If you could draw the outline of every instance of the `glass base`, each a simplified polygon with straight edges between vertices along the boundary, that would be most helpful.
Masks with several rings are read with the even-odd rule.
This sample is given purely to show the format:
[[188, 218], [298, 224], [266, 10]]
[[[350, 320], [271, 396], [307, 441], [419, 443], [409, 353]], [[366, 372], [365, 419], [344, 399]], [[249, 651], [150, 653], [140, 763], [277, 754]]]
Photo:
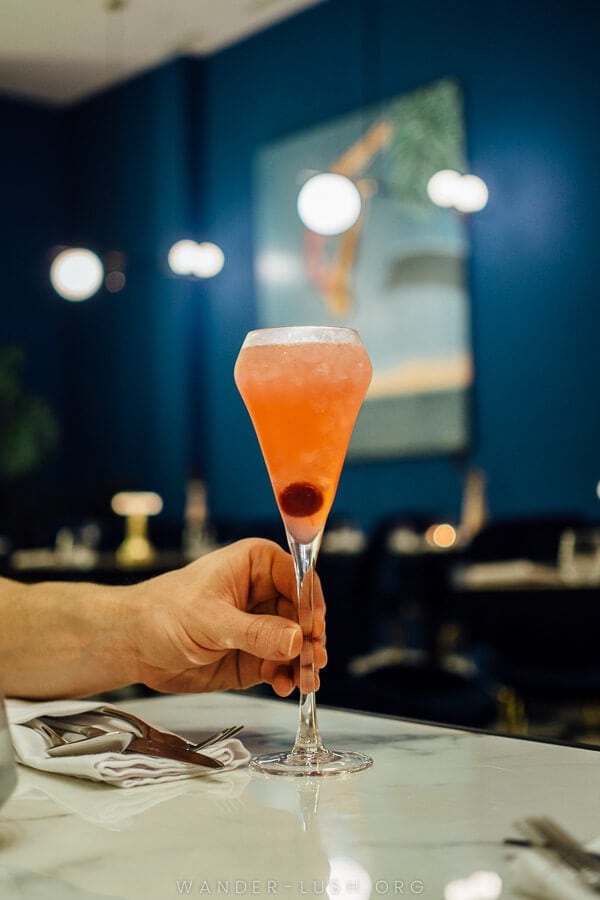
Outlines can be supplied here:
[[250, 762], [249, 766], [252, 771], [270, 775], [305, 776], [325, 776], [357, 772], [372, 766], [373, 760], [368, 756], [357, 752], [328, 750], [324, 749], [312, 751], [275, 753], [253, 758]]

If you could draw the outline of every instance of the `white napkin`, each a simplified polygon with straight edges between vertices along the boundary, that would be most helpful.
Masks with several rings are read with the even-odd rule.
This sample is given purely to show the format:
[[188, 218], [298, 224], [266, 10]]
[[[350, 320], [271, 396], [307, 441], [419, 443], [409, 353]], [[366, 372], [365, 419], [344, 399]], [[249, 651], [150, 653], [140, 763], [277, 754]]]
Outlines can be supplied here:
[[[64, 757], [51, 757], [47, 755], [45, 738], [24, 724], [40, 716], [61, 717], [92, 713], [94, 709], [104, 704], [99, 702], [62, 700], [43, 702], [32, 702], [8, 698], [6, 702], [9, 727], [17, 761], [31, 767], [53, 773], [88, 779], [126, 788], [166, 782], [178, 779], [219, 774], [247, 764], [251, 756], [242, 743], [234, 738], [201, 751], [223, 762], [226, 769], [218, 770], [197, 765], [130, 752], [123, 753], [113, 752]], [[120, 731], [133, 730], [125, 721], [103, 717], [103, 723], [115, 725]]]
[[[598, 900], [598, 894], [587, 887], [577, 876], [575, 872], [554, 857], [538, 851], [528, 849], [519, 851], [511, 863], [511, 873], [514, 886], [521, 895], [546, 900]], [[600, 840], [596, 840], [588, 845], [588, 849], [598, 852]]]

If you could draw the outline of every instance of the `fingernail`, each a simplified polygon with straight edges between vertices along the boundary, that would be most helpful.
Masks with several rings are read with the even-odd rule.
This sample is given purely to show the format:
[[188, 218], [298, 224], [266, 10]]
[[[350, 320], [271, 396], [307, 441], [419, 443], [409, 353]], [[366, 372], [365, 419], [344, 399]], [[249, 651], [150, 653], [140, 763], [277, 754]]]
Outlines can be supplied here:
[[293, 646], [299, 631], [295, 628], [291, 627], [285, 629], [280, 636], [279, 649], [280, 653], [288, 658], [291, 658], [293, 654]]

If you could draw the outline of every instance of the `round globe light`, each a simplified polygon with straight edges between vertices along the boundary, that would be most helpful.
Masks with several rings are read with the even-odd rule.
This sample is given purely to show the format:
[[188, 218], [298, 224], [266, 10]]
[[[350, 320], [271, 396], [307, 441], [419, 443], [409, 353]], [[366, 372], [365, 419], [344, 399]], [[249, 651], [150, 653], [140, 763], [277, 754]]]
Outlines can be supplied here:
[[297, 202], [298, 215], [307, 229], [319, 234], [329, 236], [341, 234], [351, 228], [357, 221], [361, 213], [362, 199], [359, 191], [354, 182], [345, 176], [334, 173], [322, 173], [309, 178], [299, 191]]
[[60, 252], [52, 262], [50, 270], [50, 280], [55, 291], [63, 298], [70, 301], [80, 301], [88, 299], [96, 293], [102, 283], [104, 272], [102, 262], [96, 254], [89, 250], [82, 248], [71, 248]]
[[429, 179], [427, 186], [427, 193], [434, 204], [441, 207], [449, 207], [455, 204], [455, 200], [458, 194], [462, 180], [461, 174], [455, 170], [445, 169], [437, 172]]
[[172, 245], [168, 254], [168, 262], [171, 269], [175, 274], [184, 275], [188, 275], [193, 274], [196, 256], [197, 244], [191, 240], [181, 240]]
[[488, 189], [484, 181], [476, 175], [469, 174], [462, 176], [460, 181], [454, 201], [454, 205], [460, 212], [475, 212], [484, 208], [488, 199]]
[[209, 278], [218, 274], [223, 268], [225, 259], [224, 254], [220, 247], [213, 243], [209, 242], [203, 242], [195, 245], [195, 249], [192, 272], [196, 277]]

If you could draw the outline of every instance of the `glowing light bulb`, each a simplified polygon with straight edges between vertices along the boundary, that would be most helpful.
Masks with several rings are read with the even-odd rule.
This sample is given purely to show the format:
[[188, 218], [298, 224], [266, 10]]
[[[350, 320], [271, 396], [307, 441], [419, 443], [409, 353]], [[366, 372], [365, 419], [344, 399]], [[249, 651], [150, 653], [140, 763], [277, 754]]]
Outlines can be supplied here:
[[334, 173], [321, 173], [308, 179], [299, 191], [297, 202], [297, 212], [305, 227], [318, 234], [329, 236], [341, 234], [351, 228], [357, 221], [361, 213], [362, 205], [361, 195], [355, 183], [345, 176]]
[[208, 242], [203, 242], [195, 245], [195, 250], [192, 273], [199, 277], [208, 278], [217, 275], [223, 268], [225, 259], [223, 251], [216, 244]]
[[427, 191], [432, 202], [441, 207], [454, 207], [461, 212], [475, 212], [484, 208], [488, 199], [488, 190], [486, 184], [480, 177], [470, 174], [462, 175], [456, 171], [447, 169], [436, 172], [429, 180], [427, 186]]
[[175, 243], [171, 248], [168, 255], [168, 262], [171, 269], [174, 273], [182, 275], [188, 275], [193, 273], [195, 259], [196, 243], [191, 240], [182, 240]]
[[454, 205], [460, 212], [475, 212], [484, 208], [487, 203], [488, 197], [488, 189], [484, 181], [476, 175], [469, 174], [461, 177], [460, 182], [457, 187], [457, 192], [454, 201]]
[[449, 169], [445, 169], [437, 172], [429, 179], [427, 186], [427, 191], [432, 202], [441, 207], [449, 207], [453, 206], [462, 177], [459, 172]]
[[96, 293], [103, 281], [104, 273], [102, 262], [96, 254], [86, 248], [70, 248], [59, 253], [52, 262], [50, 270], [50, 279], [53, 287], [60, 296], [69, 301], [80, 301], [88, 299]]
[[175, 243], [171, 248], [168, 255], [168, 262], [171, 269], [175, 274], [184, 275], [193, 275], [200, 278], [207, 278], [212, 277], [219, 273], [223, 267], [225, 259], [223, 251], [216, 244], [208, 242], [197, 243], [191, 240], [182, 240]]

